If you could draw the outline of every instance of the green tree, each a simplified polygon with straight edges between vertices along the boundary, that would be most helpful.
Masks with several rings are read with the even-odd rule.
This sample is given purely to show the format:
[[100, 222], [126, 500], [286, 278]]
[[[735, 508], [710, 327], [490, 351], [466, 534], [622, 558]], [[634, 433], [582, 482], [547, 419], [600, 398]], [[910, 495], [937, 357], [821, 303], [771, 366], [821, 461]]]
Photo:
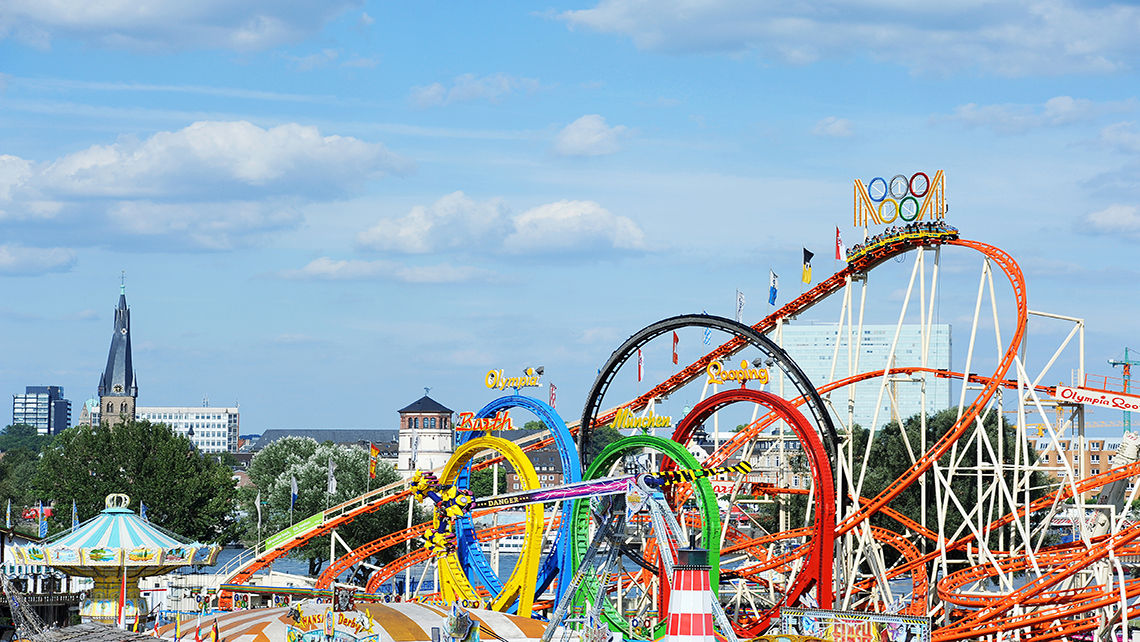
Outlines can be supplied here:
[[[487, 497], [493, 495], [493, 471], [494, 467], [487, 467], [472, 472], [469, 487], [474, 497]], [[504, 463], [498, 467], [498, 492], [501, 494], [507, 492], [507, 476], [510, 465]]]
[[34, 506], [36, 502], [36, 494], [31, 487], [39, 462], [39, 455], [31, 450], [24, 448], [16, 448], [5, 452], [0, 461], [0, 510], [6, 510], [9, 502], [11, 503], [13, 529], [20, 530], [30, 535], [38, 535], [36, 524], [32, 522], [24, 522], [20, 517], [23, 508]]
[[53, 436], [39, 434], [34, 426], [23, 424], [8, 425], [0, 434], [0, 452], [7, 452], [20, 449], [28, 450], [34, 453], [40, 453], [45, 446], [51, 442]]
[[606, 446], [624, 437], [618, 430], [609, 425], [604, 425], [595, 428], [590, 434], [585, 455], [582, 458], [582, 462], [585, 467], [588, 467], [590, 462], [597, 458]]
[[203, 542], [226, 543], [232, 537], [233, 505], [236, 492], [231, 470], [219, 462], [217, 456], [200, 453], [185, 436], [176, 433], [166, 425], [140, 420], [116, 425], [80, 426], [61, 432], [44, 451], [36, 471], [33, 487], [39, 498], [54, 500], [57, 514], [48, 522], [52, 531], [70, 527], [70, 504], [74, 499], [81, 522], [92, 517], [105, 508], [105, 497], [112, 493], [125, 493], [131, 497], [131, 508], [137, 511], [140, 503], [145, 503], [150, 521], [179, 535]]
[[[312, 515], [365, 493], [368, 486], [374, 489], [396, 482], [401, 477], [391, 465], [382, 463], [377, 466], [377, 479], [368, 480], [368, 453], [362, 448], [317, 442], [311, 438], [290, 436], [275, 441], [258, 453], [250, 462], [249, 473], [252, 486], [241, 489], [239, 503], [243, 517], [241, 524], [245, 542], [252, 543], [258, 537], [255, 502], [259, 490], [262, 502], [262, 539]], [[407, 527], [408, 502], [402, 501], [387, 505], [375, 512], [358, 517], [348, 524], [338, 528], [338, 535], [347, 542], [357, 546]], [[308, 561], [310, 575], [317, 576], [329, 557], [329, 537], [320, 537], [293, 551], [291, 556]], [[372, 557], [372, 564], [383, 564], [403, 554], [404, 547], [392, 547]], [[330, 458], [335, 466], [336, 492], [330, 495], [327, 491]], [[297, 479], [298, 497], [290, 515], [291, 479]], [[426, 513], [417, 507], [414, 523], [426, 519]]]
[[[864, 484], [861, 495], [871, 499], [906, 472], [912, 464], [898, 422], [890, 422], [876, 434], [870, 450]], [[925, 497], [918, 482], [912, 483], [890, 502], [890, 507], [917, 522], [921, 520], [921, 503], [927, 504], [928, 526], [933, 528], [937, 496], [934, 482], [930, 480], [926, 485]], [[954, 495], [968, 511], [978, 503], [977, 477], [969, 471], [975, 471], [978, 465], [976, 448], [958, 448], [958, 471], [951, 483]], [[1003, 454], [1005, 463], [1012, 465], [1015, 454], [1016, 426], [992, 412], [983, 424], [991, 444], [996, 444], [999, 430], [1004, 431], [1005, 449]], [[928, 448], [952, 428], [957, 419], [957, 408], [950, 408], [927, 416], [926, 441]], [[802, 525], [807, 498], [801, 495], [782, 499], [790, 508], [790, 524]], [[920, 416], [916, 414], [903, 422], [907, 437], [916, 455], [921, 441]], [[1036, 499], [1047, 492], [1052, 484], [1045, 473], [1038, 471], [1030, 479], [1031, 499]], [[863, 459], [869, 432], [857, 424], [852, 431], [856, 459]], [[963, 522], [960, 512], [952, 506], [947, 513], [946, 533], [954, 533]], [[899, 532], [903, 530], [900, 524], [885, 514], [873, 516], [872, 523]], [[802, 476], [809, 474], [805, 455], [799, 454], [790, 462], [791, 468]], [[992, 472], [986, 472], [983, 477], [983, 493], [993, 484]], [[997, 545], [1002, 532], [998, 529], [992, 532], [990, 546]], [[983, 451], [982, 468], [993, 462], [987, 451]], [[950, 451], [938, 461], [943, 466], [949, 466], [951, 455]], [[1014, 482], [1013, 473], [1007, 471], [1005, 483], [1012, 486]], [[1037, 461], [1037, 452], [1030, 452], [1030, 462]]]

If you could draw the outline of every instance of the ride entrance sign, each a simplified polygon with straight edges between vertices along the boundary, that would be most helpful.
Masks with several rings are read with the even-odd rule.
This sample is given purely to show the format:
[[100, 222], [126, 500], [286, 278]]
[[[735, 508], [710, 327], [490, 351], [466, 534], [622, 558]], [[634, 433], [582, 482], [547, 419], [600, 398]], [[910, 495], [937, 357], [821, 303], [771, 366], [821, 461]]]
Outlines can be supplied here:
[[927, 617], [860, 612], [785, 607], [780, 609], [780, 630], [782, 634], [818, 637], [834, 642], [931, 642], [931, 618]]
[[1057, 385], [1055, 397], [1059, 400], [1104, 408], [1133, 412], [1140, 412], [1140, 396], [1123, 393], [1072, 387]]
[[298, 522], [287, 528], [267, 538], [265, 542], [265, 549], [270, 550], [288, 541], [294, 537], [310, 530], [320, 525], [323, 519], [324, 513], [317, 513], [302, 521]]

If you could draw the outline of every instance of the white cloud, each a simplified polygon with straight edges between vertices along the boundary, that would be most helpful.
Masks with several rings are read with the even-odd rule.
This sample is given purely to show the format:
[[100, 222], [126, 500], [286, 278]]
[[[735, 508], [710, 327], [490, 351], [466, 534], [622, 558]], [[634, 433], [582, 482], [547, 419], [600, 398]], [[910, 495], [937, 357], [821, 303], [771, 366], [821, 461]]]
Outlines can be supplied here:
[[829, 116], [817, 122], [812, 131], [815, 136], [835, 137], [849, 137], [853, 134], [852, 125], [850, 120], [833, 116]]
[[301, 269], [282, 272], [280, 276], [287, 279], [336, 281], [353, 280], [390, 280], [411, 283], [431, 284], [454, 283], [488, 279], [491, 273], [474, 267], [443, 264], [428, 266], [409, 266], [386, 260], [365, 261], [359, 260], [337, 260], [326, 257], [322, 257], [312, 261]]
[[538, 88], [537, 80], [526, 78], [517, 78], [501, 73], [479, 76], [469, 73], [455, 77], [449, 87], [439, 82], [428, 85], [413, 87], [410, 96], [411, 103], [416, 107], [425, 108], [481, 100], [496, 103], [505, 97], [518, 91], [533, 91]]
[[101, 47], [154, 51], [197, 49], [259, 50], [301, 40], [320, 31], [327, 22], [347, 9], [362, 6], [360, 0], [300, 0], [289, 2], [274, 0], [247, 0], [235, 3], [230, 0], [151, 0], [145, 3], [129, 2], [71, 2], [63, 0], [9, 0], [0, 4], [0, 38], [9, 35], [26, 44], [42, 48], [47, 48], [55, 37], [72, 38]]
[[1112, 235], [1120, 235], [1134, 238], [1140, 238], [1140, 207], [1132, 205], [1113, 204], [1102, 210], [1087, 214], [1083, 219], [1085, 226], [1081, 228], [1097, 234]]
[[303, 219], [295, 206], [287, 203], [276, 204], [259, 202], [187, 203], [161, 203], [140, 200], [118, 202], [108, 207], [107, 216], [117, 229], [142, 240], [146, 243], [181, 249], [229, 250], [251, 245], [269, 233], [294, 227]]
[[957, 107], [953, 115], [934, 119], [958, 122], [969, 127], [987, 128], [1001, 134], [1019, 133], [1042, 127], [1052, 127], [1090, 121], [1110, 113], [1134, 110], [1137, 105], [1135, 100], [1103, 102], [1098, 103], [1087, 99], [1079, 99], [1068, 96], [1056, 96], [1039, 105], [1007, 104], [981, 105], [970, 103]]
[[286, 55], [285, 57], [292, 63], [293, 67], [299, 71], [310, 71], [316, 69], [323, 68], [333, 63], [338, 59], [340, 52], [335, 49], [327, 48], [317, 52], [304, 56], [296, 56]]
[[679, 53], [698, 52], [752, 53], [762, 58], [800, 66], [823, 58], [842, 59], [868, 55], [918, 71], [942, 73], [970, 69], [1005, 76], [1105, 73], [1130, 68], [1140, 49], [1140, 6], [1120, 3], [1080, 3], [1074, 0], [1017, 0], [999, 3], [973, 0], [951, 3], [918, 3], [889, 0], [826, 0], [806, 4], [761, 0], [600, 0], [593, 8], [562, 12], [559, 17], [571, 27], [629, 36], [639, 48]]
[[33, 248], [10, 244], [0, 245], [0, 275], [11, 276], [23, 276], [36, 275], [53, 272], [67, 272], [74, 266], [76, 259], [75, 253], [71, 250], [60, 248]]
[[1104, 128], [1101, 133], [1101, 140], [1119, 150], [1129, 153], [1140, 153], [1140, 132], [1138, 132], [1133, 122], [1119, 122]]
[[[293, 124], [264, 129], [246, 122], [198, 122], [178, 131], [157, 133], [144, 140], [126, 138], [109, 145], [96, 145], [44, 163], [34, 163], [11, 156], [0, 157], [0, 219], [57, 219], [70, 225], [68, 231], [93, 243], [129, 243], [131, 239], [144, 239], [148, 248], [204, 249], [219, 250], [252, 245], [264, 234], [296, 226], [302, 220], [298, 208], [313, 200], [337, 198], [386, 173], [404, 171], [409, 164], [380, 145], [349, 137], [323, 136], [316, 128]], [[105, 233], [107, 225], [123, 234], [84, 235], [87, 224]]]
[[620, 148], [620, 140], [627, 131], [626, 127], [619, 125], [609, 127], [602, 115], [590, 114], [581, 117], [564, 127], [555, 138], [554, 149], [558, 154], [566, 156], [594, 156], [616, 153]]
[[408, 162], [388, 151], [383, 145], [340, 136], [322, 136], [316, 128], [293, 123], [265, 129], [244, 121], [234, 122], [203, 121], [174, 132], [160, 132], [143, 141], [126, 139], [111, 145], [97, 145], [61, 158], [44, 167], [38, 179], [46, 191], [59, 195], [129, 198], [184, 197], [207, 194], [214, 198], [221, 194], [256, 195], [306, 194], [338, 192], [385, 173], [406, 171]]
[[408, 254], [420, 254], [447, 251], [499, 254], [550, 253], [578, 254], [615, 249], [644, 250], [644, 233], [637, 224], [627, 217], [614, 215], [596, 202], [564, 200], [539, 206], [512, 217], [500, 198], [479, 202], [458, 191], [440, 199], [430, 206], [416, 206], [404, 217], [383, 219], [356, 237], [360, 249]]
[[363, 69], [371, 69], [376, 67], [380, 64], [381, 59], [377, 57], [368, 58], [357, 56], [352, 57], [341, 64], [341, 67]]
[[403, 253], [422, 253], [467, 247], [478, 247], [506, 234], [510, 229], [504, 204], [498, 198], [478, 203], [459, 190], [441, 198], [429, 206], [417, 206], [404, 216], [396, 219], [383, 219], [374, 226], [358, 235], [357, 242], [363, 248], [381, 251], [391, 251]]
[[514, 218], [515, 231], [503, 240], [503, 247], [506, 252], [533, 254], [551, 252], [587, 252], [603, 249], [644, 250], [644, 233], [631, 219], [613, 214], [594, 201], [568, 201], [564, 200], [533, 208]]

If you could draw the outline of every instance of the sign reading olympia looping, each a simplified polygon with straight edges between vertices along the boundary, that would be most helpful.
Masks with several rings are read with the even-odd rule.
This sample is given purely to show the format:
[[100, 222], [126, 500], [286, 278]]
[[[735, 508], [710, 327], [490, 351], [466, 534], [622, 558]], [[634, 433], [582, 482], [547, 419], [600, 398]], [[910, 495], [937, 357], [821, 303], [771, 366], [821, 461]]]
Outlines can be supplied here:
[[769, 380], [769, 374], [766, 368], [752, 367], [747, 360], [741, 360], [739, 369], [728, 369], [719, 361], [714, 360], [707, 365], [706, 370], [708, 376], [707, 383], [712, 384], [724, 384], [730, 381], [740, 381], [743, 386], [749, 380], [754, 380], [761, 384], [767, 384]]
[[527, 368], [524, 372], [524, 376], [518, 377], [505, 377], [503, 369], [494, 370], [488, 371], [485, 380], [486, 388], [503, 390], [506, 388], [512, 388], [519, 389], [529, 387], [541, 387], [540, 376], [533, 368]]
[[898, 220], [909, 223], [915, 221], [944, 219], [947, 209], [943, 171], [937, 170], [932, 180], [925, 172], [916, 172], [909, 176], [899, 173], [888, 180], [882, 177], [874, 177], [865, 185], [859, 180], [854, 181], [854, 223], [855, 227], [866, 226], [869, 222], [877, 224], [890, 224]]

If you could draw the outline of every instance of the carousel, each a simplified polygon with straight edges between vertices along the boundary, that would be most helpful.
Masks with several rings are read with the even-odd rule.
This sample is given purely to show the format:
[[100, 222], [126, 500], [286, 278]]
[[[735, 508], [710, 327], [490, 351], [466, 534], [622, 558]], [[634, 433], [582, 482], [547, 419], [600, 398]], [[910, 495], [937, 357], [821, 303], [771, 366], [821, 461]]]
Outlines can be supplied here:
[[138, 585], [140, 578], [169, 573], [179, 567], [191, 565], [212, 565], [222, 547], [189, 542], [146, 521], [129, 509], [130, 498], [124, 494], [111, 494], [105, 499], [106, 508], [95, 517], [79, 526], [43, 543], [15, 548], [20, 563], [49, 566], [69, 575], [93, 578], [94, 587], [82, 604], [80, 614], [83, 622], [117, 623], [120, 617], [120, 600], [123, 605], [121, 616], [124, 624], [131, 625], [141, 617], [145, 620], [148, 611], [145, 599], [141, 597]]

